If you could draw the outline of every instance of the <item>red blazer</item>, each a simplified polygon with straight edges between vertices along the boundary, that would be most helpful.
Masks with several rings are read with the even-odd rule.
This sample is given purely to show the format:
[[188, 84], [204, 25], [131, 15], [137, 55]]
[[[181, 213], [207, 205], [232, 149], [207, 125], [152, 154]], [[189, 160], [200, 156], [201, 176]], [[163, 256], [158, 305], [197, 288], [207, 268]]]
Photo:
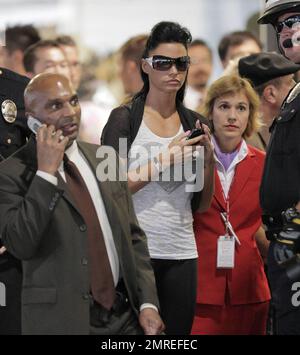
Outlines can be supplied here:
[[229, 192], [230, 214], [229, 219], [241, 243], [240, 247], [236, 242], [235, 255], [235, 269], [216, 269], [217, 251], [217, 238], [225, 233], [225, 227], [219, 213], [226, 211], [226, 207], [218, 174], [215, 170], [215, 191], [211, 206], [207, 213], [194, 213], [194, 228], [199, 256], [198, 267], [198, 279], [197, 304], [224, 305], [226, 286], [228, 290], [231, 305], [256, 303], [270, 300], [270, 294], [262, 260], [257, 247], [254, 236], [261, 224], [261, 210], [259, 202], [259, 188], [261, 180], [264, 162], [264, 153], [248, 145], [248, 156], [236, 166], [235, 175]]

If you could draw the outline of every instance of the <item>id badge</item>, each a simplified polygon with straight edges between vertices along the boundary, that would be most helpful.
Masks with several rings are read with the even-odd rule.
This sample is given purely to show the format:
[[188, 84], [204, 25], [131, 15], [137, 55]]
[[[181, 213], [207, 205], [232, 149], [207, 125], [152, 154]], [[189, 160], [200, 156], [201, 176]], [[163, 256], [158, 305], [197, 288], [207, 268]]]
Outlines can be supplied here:
[[217, 268], [228, 268], [226, 269], [234, 268], [234, 263], [235, 245], [235, 241], [234, 237], [228, 236], [220, 236], [217, 243]]

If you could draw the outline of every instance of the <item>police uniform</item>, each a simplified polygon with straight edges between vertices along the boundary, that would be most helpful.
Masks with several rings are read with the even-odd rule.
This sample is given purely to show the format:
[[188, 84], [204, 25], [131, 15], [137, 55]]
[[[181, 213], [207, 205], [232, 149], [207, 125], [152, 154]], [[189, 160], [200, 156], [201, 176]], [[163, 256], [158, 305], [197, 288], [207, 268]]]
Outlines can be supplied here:
[[285, 269], [279, 266], [275, 258], [274, 249], [277, 243], [275, 239], [283, 229], [282, 212], [295, 205], [300, 201], [300, 82], [294, 88], [289, 95], [283, 105], [279, 116], [275, 119], [271, 128], [271, 136], [266, 158], [264, 172], [261, 186], [260, 195], [261, 204], [264, 214], [263, 221], [267, 228], [267, 235], [271, 242], [268, 258], [268, 267], [269, 279], [272, 291], [272, 296], [276, 311], [277, 323], [277, 334], [300, 334], [300, 307], [293, 306], [292, 299], [294, 292], [291, 287], [295, 281], [290, 281], [286, 274]]
[[[25, 77], [6, 69], [0, 68], [0, 161], [6, 158], [20, 148], [26, 141], [30, 134], [25, 116], [24, 101], [24, 90], [30, 80]], [[21, 330], [21, 322], [20, 318], [21, 310], [21, 305], [20, 298], [22, 277], [21, 270], [21, 263], [5, 251], [4, 255], [0, 255], [0, 282], [4, 284], [6, 289], [6, 306], [0, 305], [0, 334], [20, 334]]]
[[26, 139], [30, 133], [27, 126], [24, 107], [24, 90], [30, 80], [26, 77], [22, 76], [9, 70], [0, 68], [0, 147], [0, 154], [5, 158], [9, 156], [26, 143]]

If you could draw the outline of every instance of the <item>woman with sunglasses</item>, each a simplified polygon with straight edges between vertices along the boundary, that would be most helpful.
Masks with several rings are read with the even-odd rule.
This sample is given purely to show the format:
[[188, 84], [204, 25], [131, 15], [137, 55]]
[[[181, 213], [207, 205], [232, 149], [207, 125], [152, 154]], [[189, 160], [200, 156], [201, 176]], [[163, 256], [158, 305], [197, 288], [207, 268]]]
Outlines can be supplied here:
[[259, 99], [249, 82], [236, 75], [222, 77], [211, 85], [204, 103], [203, 114], [211, 120], [216, 163], [215, 172], [215, 188], [214, 197], [210, 208], [204, 213], [200, 214], [196, 212], [194, 216], [194, 227], [199, 256], [198, 271], [198, 286], [196, 311], [192, 333], [204, 335], [263, 335], [266, 331], [266, 325], [270, 295], [267, 281], [264, 271], [264, 265], [256, 244], [256, 238], [267, 243], [264, 232], [261, 226], [261, 210], [259, 200], [259, 190], [264, 162], [264, 153], [246, 144], [244, 138], [249, 136], [259, 128], [258, 113]]
[[[211, 201], [213, 185], [213, 151], [208, 127], [204, 124], [204, 118], [198, 114], [185, 108], [182, 104], [190, 60], [187, 51], [187, 47], [191, 40], [190, 32], [178, 24], [170, 22], [160, 22], [152, 29], [142, 58], [141, 71], [144, 85], [141, 91], [135, 96], [130, 104], [119, 107], [112, 112], [102, 136], [102, 143], [114, 147], [124, 157], [119, 148], [119, 138], [125, 138], [129, 147], [124, 155], [129, 158], [128, 183], [133, 195], [134, 207], [140, 224], [146, 233], [150, 255], [155, 275], [162, 317], [166, 325], [166, 334], [189, 334], [193, 319], [195, 305], [197, 272], [197, 251], [194, 236], [192, 211], [208, 209]], [[160, 177], [167, 171], [172, 171], [178, 162], [190, 163], [193, 155], [200, 145], [204, 146], [204, 186], [201, 192], [189, 192], [189, 182], [184, 179], [180, 181], [161, 181]], [[195, 127], [203, 130], [201, 135], [191, 139], [186, 139]], [[141, 155], [138, 161], [134, 159], [134, 151]], [[155, 152], [150, 158], [149, 151]], [[135, 175], [138, 169], [139, 178]]]

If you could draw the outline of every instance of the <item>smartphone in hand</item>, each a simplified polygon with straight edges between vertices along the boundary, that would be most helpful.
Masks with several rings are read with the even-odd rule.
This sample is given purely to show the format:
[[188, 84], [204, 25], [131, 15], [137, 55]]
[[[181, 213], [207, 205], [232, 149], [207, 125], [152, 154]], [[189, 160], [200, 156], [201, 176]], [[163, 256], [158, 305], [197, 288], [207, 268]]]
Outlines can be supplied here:
[[196, 128], [194, 129], [193, 129], [189, 135], [188, 135], [186, 139], [189, 140], [197, 137], [206, 133], [204, 131], [202, 128]]

